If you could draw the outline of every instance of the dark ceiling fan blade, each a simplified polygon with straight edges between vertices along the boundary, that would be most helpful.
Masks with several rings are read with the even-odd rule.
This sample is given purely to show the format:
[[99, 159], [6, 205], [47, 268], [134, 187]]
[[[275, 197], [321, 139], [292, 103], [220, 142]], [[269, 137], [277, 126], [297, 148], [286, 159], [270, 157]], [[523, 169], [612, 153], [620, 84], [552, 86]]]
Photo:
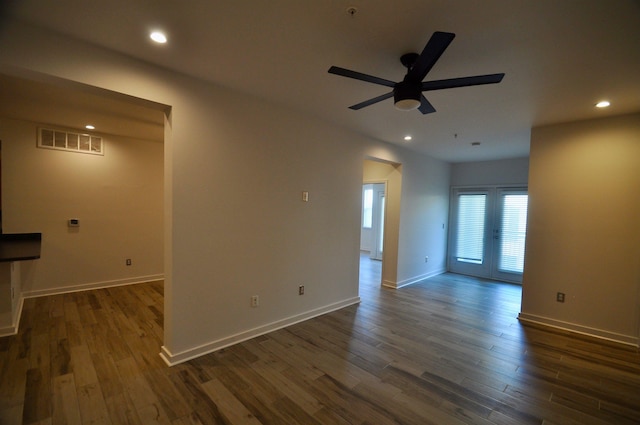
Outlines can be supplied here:
[[436, 112], [436, 110], [433, 106], [426, 98], [424, 95], [421, 95], [421, 104], [418, 109], [422, 114], [426, 114]]
[[357, 104], [355, 105], [350, 106], [349, 108], [353, 110], [358, 110], [371, 105], [387, 99], [393, 97], [393, 91], [388, 93], [387, 93]]
[[394, 87], [396, 83], [392, 81], [377, 77], [338, 67], [332, 65], [328, 71], [328, 72], [333, 74], [355, 79], [375, 84], [377, 84], [389, 87]]
[[432, 36], [425, 46], [422, 52], [407, 74], [405, 80], [416, 82], [421, 82], [432, 68], [454, 38], [456, 34], [443, 32], [434, 32]]
[[505, 74], [503, 73], [496, 74], [492, 74], [457, 78], [429, 81], [422, 83], [422, 91], [428, 91], [453, 88], [499, 83], [503, 78]]

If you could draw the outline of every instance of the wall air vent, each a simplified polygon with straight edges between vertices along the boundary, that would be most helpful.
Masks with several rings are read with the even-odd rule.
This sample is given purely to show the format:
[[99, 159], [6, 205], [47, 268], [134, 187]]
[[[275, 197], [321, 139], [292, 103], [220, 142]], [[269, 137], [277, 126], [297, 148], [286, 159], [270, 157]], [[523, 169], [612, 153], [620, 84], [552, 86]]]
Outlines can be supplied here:
[[85, 133], [77, 133], [64, 130], [45, 128], [38, 128], [38, 140], [37, 147], [42, 148], [60, 150], [98, 155], [104, 155], [104, 143], [101, 137], [96, 136]]

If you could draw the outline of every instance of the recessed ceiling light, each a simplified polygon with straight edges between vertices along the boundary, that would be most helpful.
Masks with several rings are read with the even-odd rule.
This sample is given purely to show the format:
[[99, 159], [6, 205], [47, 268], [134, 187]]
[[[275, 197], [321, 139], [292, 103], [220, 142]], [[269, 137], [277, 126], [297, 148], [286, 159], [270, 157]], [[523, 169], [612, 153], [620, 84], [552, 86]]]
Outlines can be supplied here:
[[598, 108], [605, 108], [611, 105], [609, 101], [604, 100], [599, 102], [595, 105]]
[[89, 124], [84, 127], [89, 130], [94, 130], [95, 128], [95, 126]]
[[408, 135], [407, 134], [404, 138], [405, 141], [410, 141], [412, 140], [412, 136]]
[[154, 42], [161, 44], [163, 44], [167, 42], [167, 38], [165, 34], [162, 32], [158, 31], [155, 31], [151, 32], [150, 37]]

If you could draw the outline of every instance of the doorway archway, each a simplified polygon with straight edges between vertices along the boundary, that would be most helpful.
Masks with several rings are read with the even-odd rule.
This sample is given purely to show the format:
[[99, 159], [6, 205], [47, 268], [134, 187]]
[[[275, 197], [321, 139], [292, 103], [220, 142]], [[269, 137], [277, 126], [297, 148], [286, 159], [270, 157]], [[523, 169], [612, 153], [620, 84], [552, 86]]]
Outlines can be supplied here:
[[[372, 192], [371, 219], [370, 226], [365, 226], [365, 212], [363, 203], [363, 214], [361, 222], [361, 252], [367, 251], [369, 256], [380, 262], [377, 286], [396, 287], [397, 274], [398, 245], [402, 165], [374, 158], [364, 159], [363, 170], [363, 185], [371, 185]], [[361, 276], [365, 277], [365, 271], [361, 269]], [[374, 218], [379, 218], [379, 223], [374, 223]], [[373, 196], [378, 197], [374, 203]]]

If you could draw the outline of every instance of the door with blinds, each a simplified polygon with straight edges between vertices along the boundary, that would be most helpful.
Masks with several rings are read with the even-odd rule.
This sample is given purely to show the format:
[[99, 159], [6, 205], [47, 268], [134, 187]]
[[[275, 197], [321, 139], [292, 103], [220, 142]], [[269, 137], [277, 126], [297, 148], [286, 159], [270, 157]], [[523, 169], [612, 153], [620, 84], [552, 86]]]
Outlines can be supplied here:
[[452, 207], [449, 261], [449, 270], [458, 273], [499, 280], [521, 283], [524, 264], [524, 250], [525, 246], [528, 197], [526, 188], [487, 188], [485, 189], [456, 189], [452, 192], [451, 209]]

